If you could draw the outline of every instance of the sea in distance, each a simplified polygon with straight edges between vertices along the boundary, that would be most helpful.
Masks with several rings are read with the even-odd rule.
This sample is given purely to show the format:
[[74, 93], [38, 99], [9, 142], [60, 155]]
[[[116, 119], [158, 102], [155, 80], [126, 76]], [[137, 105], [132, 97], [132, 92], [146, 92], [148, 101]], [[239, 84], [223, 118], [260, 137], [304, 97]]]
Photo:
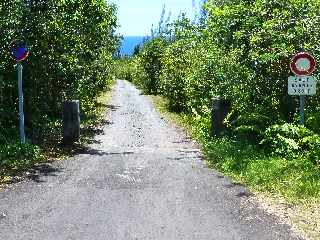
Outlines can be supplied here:
[[124, 36], [122, 42], [120, 50], [120, 54], [123, 56], [130, 56], [133, 54], [134, 50], [135, 47], [139, 44], [143, 42], [143, 40], [147, 37], [143, 36]]

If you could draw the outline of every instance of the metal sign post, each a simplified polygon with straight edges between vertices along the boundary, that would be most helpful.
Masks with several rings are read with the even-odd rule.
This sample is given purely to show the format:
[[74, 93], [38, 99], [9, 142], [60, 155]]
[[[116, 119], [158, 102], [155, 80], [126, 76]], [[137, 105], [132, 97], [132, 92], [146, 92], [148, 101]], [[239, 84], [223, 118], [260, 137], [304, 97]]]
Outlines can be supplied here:
[[288, 95], [298, 95], [300, 104], [299, 108], [300, 120], [300, 124], [303, 125], [305, 124], [305, 101], [307, 95], [316, 95], [316, 86], [317, 82], [316, 78], [310, 75], [315, 71], [316, 67], [316, 62], [314, 58], [310, 54], [302, 52], [295, 55], [292, 60], [290, 65], [291, 71], [297, 76], [289, 77], [288, 84]]
[[11, 44], [11, 51], [12, 57], [17, 64], [18, 87], [19, 99], [19, 124], [20, 140], [21, 144], [25, 144], [26, 140], [25, 135], [24, 112], [24, 107], [23, 86], [23, 67], [21, 63], [24, 60], [28, 57], [29, 53], [27, 49], [26, 43], [22, 41], [13, 41]]
[[23, 67], [21, 63], [17, 63], [18, 82], [19, 101], [19, 124], [20, 136], [20, 140], [22, 144], [25, 144], [25, 134], [24, 117], [24, 106], [23, 87], [23, 82], [22, 77], [23, 71]]
[[305, 95], [301, 95], [300, 98], [300, 125], [304, 125], [305, 123], [304, 113], [305, 109], [305, 100], [306, 96]]
[[289, 77], [288, 84], [288, 94], [291, 95], [295, 95], [299, 96], [299, 100], [300, 104], [299, 106], [300, 120], [300, 124], [303, 125], [305, 124], [304, 118], [305, 112], [304, 114], [306, 96], [316, 95], [316, 87], [317, 81], [315, 77], [311, 76], [296, 76], [294, 77]]

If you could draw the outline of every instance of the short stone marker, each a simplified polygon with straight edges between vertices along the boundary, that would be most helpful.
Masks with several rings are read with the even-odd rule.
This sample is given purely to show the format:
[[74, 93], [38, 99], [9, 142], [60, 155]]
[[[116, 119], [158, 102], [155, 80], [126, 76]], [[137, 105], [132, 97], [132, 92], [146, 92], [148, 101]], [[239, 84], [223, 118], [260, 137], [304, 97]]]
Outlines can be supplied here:
[[63, 107], [63, 143], [66, 144], [70, 144], [75, 142], [79, 140], [80, 134], [80, 111], [79, 102], [80, 101], [77, 100], [73, 101], [68, 101], [64, 102]]
[[231, 107], [230, 101], [224, 99], [218, 98], [214, 98], [213, 101], [211, 120], [211, 134], [218, 137], [221, 136], [226, 129], [226, 127], [224, 123], [224, 121], [230, 111]]

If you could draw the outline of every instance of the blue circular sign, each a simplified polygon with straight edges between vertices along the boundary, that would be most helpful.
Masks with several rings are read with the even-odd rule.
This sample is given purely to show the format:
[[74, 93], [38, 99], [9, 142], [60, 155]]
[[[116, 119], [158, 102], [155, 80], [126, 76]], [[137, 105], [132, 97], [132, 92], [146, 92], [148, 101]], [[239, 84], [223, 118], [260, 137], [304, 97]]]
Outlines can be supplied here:
[[26, 43], [22, 41], [13, 41], [11, 44], [11, 52], [13, 59], [17, 62], [19, 62], [25, 60], [29, 55], [29, 51], [28, 51]]

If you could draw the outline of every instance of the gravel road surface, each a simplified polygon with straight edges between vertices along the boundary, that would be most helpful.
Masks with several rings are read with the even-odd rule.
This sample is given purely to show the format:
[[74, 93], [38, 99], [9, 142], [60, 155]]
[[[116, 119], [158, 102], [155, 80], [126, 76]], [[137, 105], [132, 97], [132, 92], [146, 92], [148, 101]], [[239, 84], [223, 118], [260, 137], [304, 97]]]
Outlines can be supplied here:
[[111, 103], [107, 108], [111, 109], [109, 117], [110, 123], [105, 126], [103, 134], [98, 135], [88, 151], [66, 160], [38, 166], [38, 174], [30, 180], [15, 184], [0, 190], [0, 240], [155, 240], [261, 240], [300, 239], [291, 232], [290, 227], [280, 222], [276, 217], [266, 213], [250, 200], [250, 194], [244, 187], [234, 184], [217, 172], [206, 168], [203, 162], [199, 148], [188, 139], [182, 131], [174, 127], [160, 116], [147, 98], [141, 95], [139, 91], [128, 82], [118, 80]]

